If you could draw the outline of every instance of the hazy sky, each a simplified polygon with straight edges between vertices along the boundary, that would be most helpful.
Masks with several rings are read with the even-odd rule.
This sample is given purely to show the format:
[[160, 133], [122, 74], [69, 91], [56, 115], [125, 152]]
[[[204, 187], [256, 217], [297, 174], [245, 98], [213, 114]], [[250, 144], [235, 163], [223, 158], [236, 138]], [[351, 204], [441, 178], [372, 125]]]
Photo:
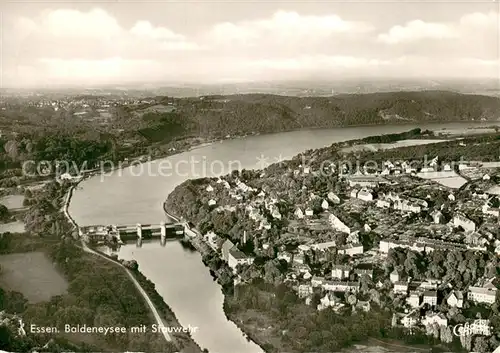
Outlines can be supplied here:
[[236, 0], [158, 1], [104, 1], [100, 2], [74, 1], [13, 1], [1, 0], [2, 28], [2, 83], [4, 87], [43, 85], [54, 83], [74, 84], [122, 83], [135, 81], [164, 82], [180, 81], [209, 83], [215, 82], [274, 80], [320, 77], [331, 79], [349, 77], [424, 77], [434, 78], [455, 77], [500, 77], [500, 32], [499, 1], [406, 2], [402, 1], [240, 1]]

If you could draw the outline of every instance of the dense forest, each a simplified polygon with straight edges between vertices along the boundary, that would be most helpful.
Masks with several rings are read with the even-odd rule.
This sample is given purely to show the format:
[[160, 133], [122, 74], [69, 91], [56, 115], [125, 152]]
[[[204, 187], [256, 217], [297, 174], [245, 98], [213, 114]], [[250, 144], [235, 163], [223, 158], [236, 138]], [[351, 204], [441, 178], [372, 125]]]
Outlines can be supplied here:
[[166, 113], [148, 113], [142, 115], [142, 134], [152, 142], [172, 139], [177, 134], [217, 137], [283, 131], [304, 128], [319, 128], [389, 123], [434, 122], [483, 120], [497, 120], [500, 116], [500, 98], [475, 95], [466, 95], [441, 91], [427, 91], [425, 92], [398, 92], [342, 95], [330, 97], [293, 97], [259, 94], [220, 96], [209, 96], [201, 98], [185, 98], [176, 100], [177, 111]]

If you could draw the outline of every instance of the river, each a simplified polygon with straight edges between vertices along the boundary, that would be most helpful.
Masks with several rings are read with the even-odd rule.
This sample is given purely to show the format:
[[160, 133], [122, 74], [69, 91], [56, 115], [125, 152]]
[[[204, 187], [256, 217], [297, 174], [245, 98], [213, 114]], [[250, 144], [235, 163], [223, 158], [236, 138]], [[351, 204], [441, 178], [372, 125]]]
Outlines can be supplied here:
[[[263, 167], [262, 159], [273, 164], [279, 158], [288, 159], [306, 150], [324, 147], [334, 143], [376, 135], [401, 132], [417, 127], [434, 130], [490, 126], [492, 123], [464, 123], [353, 127], [321, 130], [308, 130], [262, 135], [223, 141], [155, 161], [113, 172], [108, 175], [96, 176], [82, 182], [75, 191], [68, 211], [80, 226], [96, 224], [111, 224], [158, 223], [165, 219], [162, 207], [163, 201], [174, 188], [185, 180], [229, 172], [231, 168], [255, 169]], [[182, 325], [198, 326], [198, 330], [191, 335], [202, 348], [206, 348], [212, 353], [257, 353], [262, 351], [258, 346], [248, 341], [234, 324], [226, 319], [222, 308], [223, 296], [219, 285], [211, 279], [208, 269], [202, 264], [200, 254], [186, 250], [177, 242], [168, 242], [164, 248], [158, 242], [146, 243], [140, 248], [130, 245], [122, 247], [119, 254], [120, 258], [136, 260], [143, 274], [155, 283], [158, 292], [172, 309]]]

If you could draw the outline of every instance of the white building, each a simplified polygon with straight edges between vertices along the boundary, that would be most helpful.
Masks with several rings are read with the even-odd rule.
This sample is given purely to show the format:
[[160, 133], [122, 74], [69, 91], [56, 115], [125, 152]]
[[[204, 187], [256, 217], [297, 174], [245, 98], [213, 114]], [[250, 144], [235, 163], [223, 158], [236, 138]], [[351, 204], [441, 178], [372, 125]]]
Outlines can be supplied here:
[[233, 271], [235, 271], [237, 266], [241, 264], [242, 265], [248, 265], [252, 264], [253, 260], [253, 258], [247, 256], [242, 252], [236, 248], [234, 247], [229, 250], [228, 259], [228, 263], [229, 267], [233, 269]]
[[304, 218], [304, 214], [302, 210], [299, 208], [297, 208], [294, 214], [297, 219], [302, 219]]
[[373, 201], [373, 194], [367, 189], [363, 189], [358, 192], [357, 197], [358, 199], [369, 202], [369, 201]]
[[339, 248], [338, 251], [339, 254], [343, 254], [345, 255], [352, 256], [356, 255], [363, 254], [364, 250], [363, 249], [363, 245], [359, 243], [357, 244], [349, 244]]
[[417, 292], [410, 292], [410, 296], [407, 299], [407, 303], [413, 308], [418, 308], [420, 305], [420, 294]]
[[482, 287], [475, 287], [473, 286], [469, 287], [468, 296], [467, 294], [468, 299], [477, 303], [494, 304], [496, 299], [497, 289], [492, 283], [490, 283]]
[[407, 294], [408, 290], [408, 282], [398, 281], [394, 283], [394, 285], [393, 292], [396, 294]]
[[396, 282], [400, 281], [400, 277], [399, 273], [395, 270], [390, 274], [390, 280], [392, 283], [396, 283]]
[[207, 193], [208, 192], [211, 192], [215, 189], [210, 185], [209, 184], [206, 188]]
[[449, 295], [447, 299], [447, 304], [451, 307], [463, 308], [463, 296], [462, 292], [458, 291], [452, 291]]
[[474, 222], [463, 215], [461, 214], [456, 214], [453, 219], [453, 223], [455, 227], [461, 227], [466, 231], [472, 231], [472, 232], [476, 230], [476, 226]]
[[329, 208], [329, 204], [328, 204], [327, 200], [323, 200], [321, 206], [324, 210], [327, 210]]
[[333, 192], [329, 192], [327, 196], [329, 200], [336, 204], [339, 204], [341, 201], [339, 197], [334, 193]]
[[216, 200], [212, 199], [211, 199], [208, 201], [208, 205], [211, 206], [217, 205], [215, 204], [217, 203]]
[[333, 265], [332, 270], [332, 278], [341, 279], [341, 280], [344, 279], [349, 278], [350, 272], [351, 271], [350, 267], [342, 265]]
[[305, 215], [309, 217], [314, 215], [314, 213], [312, 209], [311, 208], [307, 208], [305, 211]]
[[330, 224], [332, 225], [332, 228], [338, 231], [350, 234], [351, 231], [349, 227], [345, 224], [337, 217], [333, 214], [330, 214], [329, 217]]
[[429, 304], [431, 306], [436, 306], [437, 304], [437, 292], [433, 291], [425, 291], [423, 295], [423, 303]]
[[445, 315], [441, 313], [427, 313], [425, 317], [422, 321], [423, 326], [428, 326], [436, 324], [441, 327], [441, 326], [445, 326], [444, 327], [448, 326], [448, 321]]

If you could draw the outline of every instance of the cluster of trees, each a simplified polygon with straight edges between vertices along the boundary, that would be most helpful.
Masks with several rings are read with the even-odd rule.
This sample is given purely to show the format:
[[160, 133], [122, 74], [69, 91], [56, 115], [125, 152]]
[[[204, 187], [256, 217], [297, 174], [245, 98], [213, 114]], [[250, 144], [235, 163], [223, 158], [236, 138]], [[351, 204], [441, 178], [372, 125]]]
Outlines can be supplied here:
[[330, 310], [318, 311], [311, 306], [305, 305], [290, 288], [283, 284], [279, 285], [266, 284], [258, 279], [249, 284], [235, 286], [234, 296], [226, 298], [225, 309], [229, 317], [237, 320], [241, 317], [251, 317], [258, 322], [259, 327], [271, 327], [276, 334], [272, 338], [281, 337], [277, 339], [267, 340], [256, 334], [256, 338], [268, 352], [278, 352], [282, 351], [293, 352], [334, 352], [354, 343], [363, 341], [370, 337], [382, 338], [387, 336], [391, 318], [390, 312], [374, 308], [370, 312], [353, 314], [350, 309], [338, 314]]
[[481, 277], [492, 278], [499, 274], [499, 266], [498, 259], [492, 254], [469, 251], [463, 252], [456, 250], [448, 251], [436, 250], [430, 253], [424, 255], [409, 249], [396, 248], [390, 250], [385, 265], [386, 274], [396, 270], [417, 280], [424, 280], [428, 278], [436, 278], [452, 284], [455, 289], [462, 290], [468, 286], [474, 284]]
[[153, 125], [141, 131], [150, 141], [159, 141], [180, 134], [195, 135], [207, 137], [246, 134], [257, 132], [275, 132], [301, 128], [342, 126], [391, 123], [414, 121], [437, 122], [496, 118], [496, 113], [500, 108], [500, 99], [493, 97], [477, 96], [435, 91], [436, 92], [396, 92], [355, 95], [342, 95], [331, 97], [291, 97], [261, 94], [221, 96], [208, 96], [202, 100], [193, 98], [177, 99], [176, 104], [177, 108], [175, 112], [167, 113], [147, 113], [145, 119]]

